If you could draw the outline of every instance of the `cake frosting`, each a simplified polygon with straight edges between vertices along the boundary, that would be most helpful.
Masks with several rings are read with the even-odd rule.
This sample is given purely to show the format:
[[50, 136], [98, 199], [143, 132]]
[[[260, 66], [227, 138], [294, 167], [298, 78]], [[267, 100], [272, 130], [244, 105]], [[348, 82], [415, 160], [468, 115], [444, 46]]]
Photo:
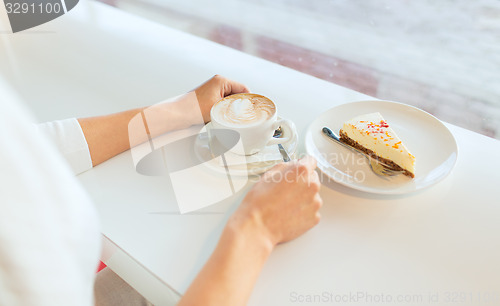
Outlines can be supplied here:
[[396, 170], [403, 170], [404, 174], [413, 178], [415, 171], [415, 158], [380, 113], [376, 112], [359, 116], [352, 119], [344, 123], [342, 128], [339, 133], [341, 141], [357, 148], [371, 155], [375, 155], [383, 162], [389, 165]]

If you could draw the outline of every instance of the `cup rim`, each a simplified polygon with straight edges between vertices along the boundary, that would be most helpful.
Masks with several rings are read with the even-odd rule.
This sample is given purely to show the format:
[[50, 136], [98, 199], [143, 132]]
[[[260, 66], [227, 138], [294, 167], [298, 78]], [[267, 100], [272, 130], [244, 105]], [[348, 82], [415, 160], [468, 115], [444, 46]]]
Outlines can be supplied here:
[[[212, 105], [210, 112], [210, 116], [211, 122], [232, 129], [242, 129], [251, 128], [266, 122], [272, 122], [276, 121], [278, 112], [276, 103], [268, 97], [259, 94], [251, 93], [237, 93], [239, 94], [234, 94], [224, 97]], [[213, 111], [216, 105], [222, 101], [231, 97], [238, 99], [240, 96], [243, 97], [249, 97], [247, 96], [263, 98], [271, 102], [274, 106], [274, 111], [271, 117], [266, 120], [257, 122], [250, 124], [241, 126], [237, 125], [227, 124], [219, 121], [213, 120]]]

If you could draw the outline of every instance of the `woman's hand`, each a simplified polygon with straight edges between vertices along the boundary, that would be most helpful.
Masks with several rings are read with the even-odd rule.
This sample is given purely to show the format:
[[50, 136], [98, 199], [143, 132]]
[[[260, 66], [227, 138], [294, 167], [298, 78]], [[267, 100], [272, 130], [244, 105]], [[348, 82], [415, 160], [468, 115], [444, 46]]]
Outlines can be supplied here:
[[218, 245], [202, 270], [181, 300], [178, 305], [246, 305], [254, 285], [264, 264], [276, 244], [296, 238], [318, 223], [320, 218], [319, 211], [322, 201], [318, 193], [320, 186], [318, 175], [314, 170], [316, 166], [316, 160], [310, 156], [295, 162], [278, 164], [262, 176], [260, 180], [247, 195], [238, 209], [231, 217], [221, 236]]
[[[264, 174], [259, 181], [247, 195], [239, 208], [235, 213], [230, 221], [231, 227], [251, 229], [264, 236], [272, 248], [279, 243], [291, 240], [299, 236], [317, 224], [320, 219], [319, 210], [322, 204], [322, 200], [319, 195], [320, 183], [318, 175], [314, 170], [316, 166], [316, 160], [309, 156], [295, 162], [285, 163], [277, 165]], [[251, 226], [247, 226], [250, 221]]]
[[[228, 79], [219, 75], [216, 75], [210, 79], [206, 82], [194, 90], [203, 119], [204, 123], [210, 122], [210, 111], [212, 106], [218, 101], [225, 97], [233, 94], [242, 93], [248, 93], [249, 89], [245, 85]], [[202, 122], [196, 122], [200, 124]]]

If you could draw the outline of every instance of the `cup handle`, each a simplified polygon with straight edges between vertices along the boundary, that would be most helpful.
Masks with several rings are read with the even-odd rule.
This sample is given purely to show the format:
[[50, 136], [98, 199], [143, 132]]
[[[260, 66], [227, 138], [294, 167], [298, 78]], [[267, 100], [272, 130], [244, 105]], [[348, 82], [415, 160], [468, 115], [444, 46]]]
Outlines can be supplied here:
[[295, 125], [293, 122], [287, 119], [280, 119], [275, 122], [274, 126], [274, 130], [275, 130], [281, 126], [283, 135], [283, 137], [277, 138], [271, 138], [267, 144], [267, 146], [272, 145], [276, 145], [285, 143], [289, 141], [294, 137], [296, 132]]

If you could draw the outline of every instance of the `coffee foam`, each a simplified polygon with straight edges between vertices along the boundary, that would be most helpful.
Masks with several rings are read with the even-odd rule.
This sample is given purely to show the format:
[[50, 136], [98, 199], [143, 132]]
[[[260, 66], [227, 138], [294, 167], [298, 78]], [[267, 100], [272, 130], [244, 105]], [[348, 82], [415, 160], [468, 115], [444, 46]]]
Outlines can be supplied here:
[[227, 97], [216, 103], [212, 113], [213, 119], [219, 122], [234, 125], [252, 125], [266, 120], [272, 117], [276, 110], [274, 103], [266, 97], [254, 94], [238, 94]]

